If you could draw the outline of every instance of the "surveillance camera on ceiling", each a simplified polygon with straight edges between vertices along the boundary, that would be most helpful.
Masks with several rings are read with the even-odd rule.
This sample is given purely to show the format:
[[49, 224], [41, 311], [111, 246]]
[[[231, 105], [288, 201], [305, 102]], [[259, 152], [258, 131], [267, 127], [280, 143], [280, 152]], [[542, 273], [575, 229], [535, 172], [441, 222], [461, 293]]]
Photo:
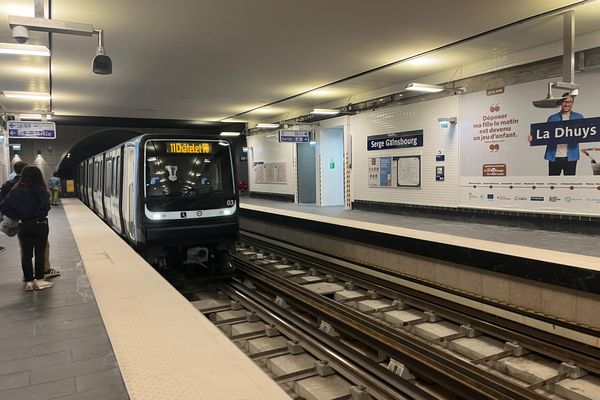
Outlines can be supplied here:
[[12, 36], [16, 41], [18, 43], [22, 44], [27, 42], [29, 38], [29, 29], [24, 26], [18, 25], [16, 25], [12, 27]]
[[96, 55], [93, 60], [93, 72], [97, 74], [103, 75], [107, 75], [112, 74], [112, 62], [109, 56], [104, 54], [104, 48], [99, 48]]

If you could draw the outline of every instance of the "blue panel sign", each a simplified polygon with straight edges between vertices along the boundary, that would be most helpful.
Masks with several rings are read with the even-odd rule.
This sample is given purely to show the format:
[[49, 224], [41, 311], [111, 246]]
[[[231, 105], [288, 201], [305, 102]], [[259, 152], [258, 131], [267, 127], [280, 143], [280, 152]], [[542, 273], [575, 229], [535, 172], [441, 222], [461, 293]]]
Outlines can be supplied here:
[[292, 130], [279, 130], [279, 142], [282, 143], [286, 142], [287, 143], [309, 143], [310, 135], [310, 131]]
[[414, 131], [400, 132], [396, 133], [372, 136], [367, 136], [367, 151], [376, 150], [382, 150], [404, 148], [423, 147], [423, 130], [416, 130]]
[[548, 145], [565, 144], [585, 142], [596, 142], [600, 141], [600, 118], [597, 117], [593, 118], [579, 119], [564, 121], [531, 124], [530, 131], [531, 139], [530, 146]]
[[380, 181], [379, 186], [384, 187], [391, 186], [392, 168], [392, 157], [381, 157], [379, 160], [379, 168], [380, 166], [379, 175]]
[[28, 139], [56, 139], [56, 128], [54, 122], [34, 122], [12, 121], [8, 121], [7, 123], [9, 138]]

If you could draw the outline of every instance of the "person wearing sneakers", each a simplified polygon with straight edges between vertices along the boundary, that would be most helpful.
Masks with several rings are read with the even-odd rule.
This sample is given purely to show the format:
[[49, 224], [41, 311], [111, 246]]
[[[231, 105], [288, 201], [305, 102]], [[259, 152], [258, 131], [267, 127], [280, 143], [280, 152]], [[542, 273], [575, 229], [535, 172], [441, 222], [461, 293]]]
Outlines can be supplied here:
[[[0, 189], [0, 204], [2, 201], [14, 186], [20, 179], [23, 168], [28, 165], [26, 162], [21, 161], [17, 161], [13, 166], [13, 172], [9, 175], [8, 180], [4, 183]], [[61, 275], [60, 271], [56, 269], [51, 267], [50, 260], [50, 245], [48, 242], [44, 254], [44, 274], [45, 278], [51, 278], [56, 277]], [[22, 247], [20, 241], [19, 242], [19, 246]]]
[[[46, 249], [49, 230], [47, 216], [50, 209], [50, 195], [46, 187], [41, 171], [37, 167], [29, 165], [23, 168], [20, 179], [11, 190], [0, 205], [0, 210], [8, 217], [19, 222], [19, 238], [22, 248], [21, 261], [25, 282], [25, 291], [40, 290], [52, 287], [52, 283], [44, 280], [44, 253]], [[35, 275], [32, 258], [35, 253]]]
[[44, 277], [47, 278], [51, 278], [56, 277], [61, 275], [61, 272], [52, 267], [51, 268], [50, 259], [50, 244], [51, 243], [47, 242], [44, 254]]

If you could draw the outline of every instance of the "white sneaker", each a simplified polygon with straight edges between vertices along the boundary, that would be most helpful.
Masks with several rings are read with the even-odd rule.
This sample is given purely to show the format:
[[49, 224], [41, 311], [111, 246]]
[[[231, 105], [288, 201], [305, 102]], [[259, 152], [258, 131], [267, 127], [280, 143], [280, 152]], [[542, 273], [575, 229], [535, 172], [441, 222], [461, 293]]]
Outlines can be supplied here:
[[30, 291], [34, 290], [34, 283], [33, 281], [29, 281], [25, 283], [24, 290], [26, 291]]
[[53, 285], [54, 284], [43, 279], [38, 279], [40, 280], [35, 280], [34, 284], [34, 288], [37, 290], [42, 290], [47, 288], [51, 288]]

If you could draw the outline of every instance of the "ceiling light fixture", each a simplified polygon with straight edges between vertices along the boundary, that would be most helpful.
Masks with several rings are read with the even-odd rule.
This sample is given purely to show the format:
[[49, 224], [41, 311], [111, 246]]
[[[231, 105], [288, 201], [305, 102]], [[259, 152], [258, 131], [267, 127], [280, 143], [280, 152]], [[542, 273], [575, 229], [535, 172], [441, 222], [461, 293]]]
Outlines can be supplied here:
[[35, 92], [11, 91], [4, 91], [3, 93], [5, 97], [10, 98], [20, 98], [38, 100], [50, 100], [51, 96], [49, 93]]
[[310, 114], [319, 115], [335, 115], [340, 113], [340, 111], [336, 109], [330, 109], [314, 108], [310, 113]]
[[408, 84], [405, 88], [406, 91], [411, 91], [425, 93], [433, 93], [448, 92], [452, 92], [456, 94], [459, 93], [466, 93], [466, 88], [462, 87], [454, 88], [447, 88], [443, 86], [439, 85], [433, 85], [429, 84], [417, 83], [413, 82]]
[[20, 119], [23, 120], [43, 120], [45, 115], [47, 120], [51, 120], [52, 118], [52, 116], [50, 115], [34, 114], [20, 114]]
[[258, 128], [279, 128], [280, 125], [277, 123], [260, 123], [255, 126]]
[[28, 55], [35, 56], [41, 56], [50, 57], [50, 50], [46, 46], [34, 45], [30, 45], [7, 43], [0, 43], [0, 54]]
[[225, 131], [220, 133], [220, 136], [224, 136], [235, 137], [240, 135], [240, 132], [229, 132]]
[[427, 93], [436, 93], [444, 91], [444, 86], [426, 84], [418, 83], [409, 83], [405, 88], [405, 90], [410, 91], [422, 92]]

